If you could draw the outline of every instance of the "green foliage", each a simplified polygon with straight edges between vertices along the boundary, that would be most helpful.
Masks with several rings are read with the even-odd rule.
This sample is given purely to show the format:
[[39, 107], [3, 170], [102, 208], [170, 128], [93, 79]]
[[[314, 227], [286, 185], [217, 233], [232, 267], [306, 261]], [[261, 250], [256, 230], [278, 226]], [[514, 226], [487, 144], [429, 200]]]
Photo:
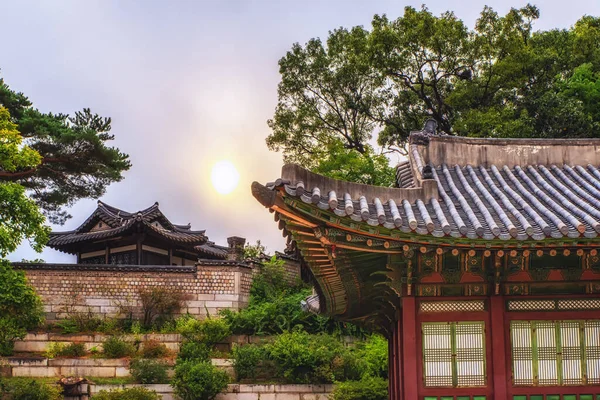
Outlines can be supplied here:
[[337, 29], [331, 32], [325, 45], [318, 39], [311, 39], [304, 47], [297, 44], [279, 61], [281, 81], [278, 87], [279, 100], [273, 118], [267, 122], [272, 131], [267, 140], [268, 148], [276, 151], [283, 150], [284, 162], [293, 162], [326, 173], [335, 173], [335, 157], [330, 157], [329, 153], [344, 154], [353, 161], [354, 167], [359, 168], [352, 176], [363, 178], [363, 183], [374, 184], [380, 174], [390, 173], [388, 168], [380, 171], [374, 169], [379, 163], [370, 165], [360, 157], [368, 158], [374, 153], [367, 143], [380, 124], [370, 115], [375, 115], [383, 105], [382, 98], [378, 92], [384, 80], [372, 67], [369, 50], [369, 32], [361, 27], [349, 29]]
[[395, 184], [395, 170], [389, 164], [388, 158], [383, 154], [377, 154], [371, 145], [365, 144], [364, 149], [362, 153], [354, 149], [347, 149], [341, 142], [337, 142], [330, 145], [327, 155], [320, 160], [313, 170], [315, 172], [335, 179], [372, 185], [390, 187]]
[[25, 336], [27, 330], [34, 329], [40, 325], [43, 321], [43, 313], [41, 300], [32, 287], [27, 283], [25, 275], [22, 271], [18, 271], [14, 270], [8, 261], [0, 259], [0, 355], [11, 355], [14, 341]]
[[185, 360], [209, 360], [211, 353], [212, 349], [204, 343], [197, 342], [193, 341], [184, 341], [181, 345], [178, 355], [178, 359]]
[[157, 340], [147, 340], [142, 343], [142, 347], [140, 351], [141, 357], [146, 358], [162, 358], [167, 356], [171, 353], [164, 343], [162, 343]]
[[326, 317], [303, 311], [300, 305], [301, 301], [311, 294], [311, 290], [303, 286], [292, 286], [285, 279], [282, 261], [273, 258], [263, 264], [259, 273], [254, 276], [251, 291], [250, 301], [248, 307], [237, 312], [226, 310], [221, 310], [221, 315], [231, 328], [233, 334], [261, 335], [278, 334], [299, 326], [310, 333], [326, 332], [361, 336], [362, 332], [359, 328], [351, 324], [343, 324]]
[[256, 303], [272, 300], [282, 296], [291, 289], [285, 278], [284, 261], [279, 259], [275, 256], [272, 256], [271, 259], [263, 263], [259, 266], [260, 272], [254, 275], [250, 292], [250, 301]]
[[13, 354], [14, 348], [14, 342], [19, 339], [23, 339], [26, 334], [26, 330], [20, 326], [15, 318], [0, 317], [0, 356], [9, 356]]
[[238, 380], [247, 379], [255, 380], [258, 374], [259, 368], [266, 360], [266, 353], [263, 346], [248, 344], [249, 345], [235, 346], [232, 350], [233, 367]]
[[0, 221], [0, 256], [3, 257], [16, 250], [17, 246], [25, 239], [29, 239], [35, 250], [41, 251], [48, 238], [49, 228], [44, 225], [45, 219], [38, 209], [34, 201], [28, 198], [25, 193], [25, 188], [19, 184], [10, 180], [8, 176], [19, 170], [36, 168], [41, 161], [41, 155], [29, 146], [24, 145], [22, 137], [15, 124], [11, 122], [9, 112], [0, 102], [0, 213], [3, 217]]
[[171, 384], [175, 389], [176, 394], [183, 400], [212, 400], [222, 391], [226, 388], [229, 381], [229, 377], [226, 372], [212, 365], [210, 360], [201, 361], [191, 360], [189, 361], [182, 361], [177, 363], [175, 369], [175, 374]]
[[252, 245], [248, 243], [245, 244], [244, 251], [244, 259], [251, 259], [253, 260], [258, 259], [265, 254], [266, 250], [265, 246], [262, 245], [260, 240], [256, 240], [256, 244]]
[[360, 368], [362, 376], [375, 376], [384, 378], [388, 378], [388, 341], [382, 336], [374, 334], [368, 337], [365, 341], [357, 343], [356, 347], [354, 351], [361, 364]]
[[75, 333], [80, 332], [79, 328], [75, 320], [71, 319], [72, 318], [68, 318], [66, 319], [60, 320], [55, 323], [55, 326], [61, 330], [62, 334], [71, 334]]
[[388, 382], [384, 379], [380, 377], [366, 377], [360, 380], [340, 382], [336, 384], [332, 396], [333, 400], [388, 400]]
[[163, 361], [147, 359], [136, 359], [130, 362], [130, 371], [132, 376], [137, 383], [148, 384], [166, 383], [168, 380], [168, 375], [167, 371], [169, 367], [168, 364]]
[[290, 383], [330, 383], [351, 380], [358, 380], [370, 377], [387, 378], [388, 370], [387, 343], [385, 339], [378, 335], [369, 336], [365, 341], [358, 342], [355, 346], [346, 346], [340, 338], [326, 334], [311, 335], [301, 330], [293, 330], [276, 336], [271, 343], [260, 345], [250, 345], [236, 346], [233, 350], [232, 355], [234, 368], [238, 379], [253, 379], [266, 376]]
[[108, 391], [103, 390], [99, 392], [93, 396], [94, 400], [159, 400], [162, 398], [156, 392], [143, 387], [133, 387], [135, 388], [120, 389]]
[[159, 329], [167, 322], [173, 320], [175, 314], [181, 309], [183, 301], [183, 297], [181, 293], [175, 292], [159, 287], [155, 287], [150, 289], [143, 289], [138, 292], [142, 305], [143, 318], [141, 322], [143, 327], [147, 329], [154, 327]]
[[[43, 113], [34, 107], [27, 97], [10, 89], [3, 79], [0, 79], [0, 107], [7, 108], [21, 137], [25, 139], [30, 149], [38, 153], [36, 157], [29, 149], [18, 151], [18, 147], [12, 146], [9, 154], [10, 162], [0, 159], [3, 164], [0, 173], [0, 181], [13, 182], [26, 188], [30, 193], [32, 198], [54, 223], [63, 223], [69, 216], [62, 208], [70, 205], [82, 198], [98, 198], [103, 195], [108, 185], [123, 178], [122, 173], [131, 167], [128, 156], [116, 149], [105, 144], [115, 138], [109, 133], [111, 129], [111, 120], [94, 114], [88, 109], [76, 113], [73, 117], [63, 114]], [[9, 168], [4, 167], [5, 162]]]
[[334, 337], [326, 334], [310, 335], [303, 331], [297, 330], [276, 336], [273, 342], [265, 346], [265, 350], [275, 366], [275, 373], [277, 377], [291, 383], [331, 383], [335, 381], [345, 379], [347, 371], [345, 369], [344, 356], [347, 352], [342, 342]]
[[107, 338], [103, 343], [103, 353], [105, 357], [110, 358], [114, 358], [131, 357], [135, 355], [136, 349], [134, 345], [124, 340], [119, 336], [114, 335]]
[[85, 356], [87, 352], [83, 343], [72, 343], [68, 344], [57, 342], [51, 342], [48, 347], [44, 355], [49, 358], [64, 357], [80, 357]]
[[0, 397], [4, 400], [62, 400], [63, 398], [61, 389], [56, 385], [50, 385], [28, 378], [12, 378], [8, 379], [0, 379]]
[[210, 347], [218, 343], [220, 343], [230, 335], [231, 331], [229, 325], [226, 320], [219, 318], [209, 318], [202, 320], [195, 319], [191, 316], [187, 315], [177, 320], [177, 332], [181, 334], [184, 339], [188, 341], [199, 342], [204, 344]]
[[[598, 114], [600, 59], [600, 17], [583, 16], [571, 29], [534, 31], [533, 25], [539, 16], [538, 8], [529, 4], [500, 15], [486, 5], [472, 29], [450, 12], [435, 16], [426, 8], [405, 7], [404, 14], [396, 19], [375, 15], [370, 30], [359, 27], [331, 31], [326, 42], [313, 38], [304, 45], [295, 44], [279, 62], [281, 80], [278, 89], [279, 101], [272, 119], [268, 121], [271, 131], [266, 143], [270, 149], [283, 152], [284, 161], [297, 163], [315, 171], [335, 178], [378, 185], [389, 185], [393, 180], [393, 172], [382, 155], [382, 150], [403, 152], [410, 132], [421, 129], [426, 118], [436, 119], [439, 131], [465, 136], [492, 137], [591, 137], [599, 135], [600, 119]], [[369, 146], [372, 136], [382, 148], [377, 150]]]

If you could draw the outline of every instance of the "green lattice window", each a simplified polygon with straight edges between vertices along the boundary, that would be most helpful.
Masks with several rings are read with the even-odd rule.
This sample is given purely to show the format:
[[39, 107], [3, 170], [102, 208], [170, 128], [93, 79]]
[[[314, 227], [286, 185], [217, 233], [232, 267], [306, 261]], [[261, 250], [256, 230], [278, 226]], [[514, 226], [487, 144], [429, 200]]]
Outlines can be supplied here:
[[521, 386], [544, 386], [600, 384], [600, 320], [568, 320], [564, 321], [511, 321], [511, 329], [513, 384]]
[[486, 385], [485, 347], [485, 325], [481, 320], [474, 322], [438, 322], [422, 324], [423, 352], [423, 377], [425, 387], [474, 387]]

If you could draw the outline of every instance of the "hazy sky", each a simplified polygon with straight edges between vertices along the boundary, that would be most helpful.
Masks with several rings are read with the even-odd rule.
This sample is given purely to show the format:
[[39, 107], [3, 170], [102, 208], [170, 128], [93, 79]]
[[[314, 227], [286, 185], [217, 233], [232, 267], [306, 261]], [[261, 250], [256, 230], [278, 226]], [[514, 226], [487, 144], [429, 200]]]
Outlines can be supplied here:
[[[133, 166], [121, 183], [111, 185], [102, 200], [124, 210], [135, 211], [159, 201], [162, 210], [173, 223], [191, 223], [194, 229], [205, 229], [210, 239], [224, 245], [227, 236], [242, 236], [253, 242], [259, 239], [272, 251], [283, 249], [283, 240], [270, 213], [251, 197], [250, 185], [253, 180], [265, 182], [278, 178], [282, 163], [280, 154], [269, 152], [264, 139], [270, 133], [265, 121], [271, 117], [277, 101], [278, 61], [294, 42], [304, 43], [312, 37], [326, 38], [328, 31], [341, 26], [369, 25], [373, 15], [386, 13], [391, 19], [399, 16], [406, 5], [420, 6], [423, 1], [267, 1], [118, 1], [0, 0], [1, 75], [10, 86], [28, 95], [36, 107], [44, 111], [71, 113], [84, 107], [113, 119], [114, 145], [130, 155]], [[541, 19], [535, 24], [536, 30], [570, 26], [583, 15], [600, 15], [600, 0], [553, 1], [533, 2], [541, 8]], [[451, 9], [471, 27], [485, 3], [502, 14], [526, 1], [450, 1], [427, 1], [428, 8], [437, 15]], [[231, 195], [219, 196], [210, 184], [210, 167], [221, 159], [230, 159], [240, 171], [240, 185]], [[74, 217], [56, 231], [76, 228], [96, 207], [95, 199], [78, 202], [70, 211]], [[73, 257], [51, 250], [37, 256], [28, 246], [23, 246], [11, 259], [42, 257], [48, 262], [73, 261]]]

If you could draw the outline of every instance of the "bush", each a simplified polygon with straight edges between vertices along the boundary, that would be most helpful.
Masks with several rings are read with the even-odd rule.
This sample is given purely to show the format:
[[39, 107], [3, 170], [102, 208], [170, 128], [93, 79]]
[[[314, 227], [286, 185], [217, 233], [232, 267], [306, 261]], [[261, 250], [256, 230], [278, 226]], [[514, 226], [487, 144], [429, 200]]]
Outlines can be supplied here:
[[378, 377], [366, 377], [358, 381], [347, 381], [338, 383], [334, 389], [332, 396], [333, 400], [388, 400], [388, 382], [382, 378]]
[[177, 332], [181, 334], [185, 340], [190, 341], [203, 343], [210, 347], [225, 340], [231, 333], [230, 326], [226, 320], [219, 318], [208, 318], [204, 320], [198, 320], [188, 315], [177, 320]]
[[260, 364], [264, 362], [266, 354], [263, 347], [256, 345], [246, 345], [242, 346], [235, 346], [232, 351], [233, 367], [238, 380], [247, 379], [256, 379]]
[[184, 360], [209, 360], [211, 354], [212, 348], [203, 343], [186, 341], [182, 343], [178, 354], [178, 358]]
[[103, 346], [103, 354], [108, 358], [115, 358], [130, 357], [136, 354], [136, 347], [131, 343], [124, 341], [121, 337], [117, 336], [110, 336], [104, 341]]
[[45, 352], [45, 356], [49, 358], [62, 357], [81, 357], [87, 354], [84, 343], [74, 343], [66, 344], [62, 343], [52, 342], [49, 346], [47, 351]]
[[130, 364], [130, 372], [135, 381], [139, 383], [146, 384], [166, 383], [168, 380], [168, 365], [164, 362], [155, 360], [143, 359], [135, 359]]
[[93, 399], [96, 400], [159, 400], [162, 398], [155, 391], [149, 390], [143, 387], [136, 387], [132, 388], [122, 389], [107, 391], [104, 390], [94, 394]]
[[142, 347], [140, 351], [140, 355], [144, 358], [162, 358], [167, 356], [171, 353], [164, 343], [162, 343], [157, 340], [147, 340], [142, 343]]
[[163, 324], [173, 319], [174, 315], [181, 309], [183, 302], [183, 294], [169, 290], [165, 288], [156, 287], [151, 289], [143, 289], [138, 292], [142, 305], [143, 317], [142, 324], [144, 328], [149, 329], [153, 327], [160, 329]]
[[10, 378], [12, 379], [4, 379], [0, 380], [0, 398], [4, 400], [62, 400], [62, 390], [56, 385], [48, 385], [32, 379]]
[[175, 368], [175, 374], [171, 384], [175, 389], [176, 394], [183, 400], [212, 400], [222, 391], [226, 388], [229, 381], [229, 377], [226, 372], [212, 365], [211, 360], [201, 361], [190, 360], [188, 361], [178, 362]]
[[24, 272], [14, 270], [8, 261], [1, 259], [0, 265], [0, 356], [7, 356], [12, 354], [14, 346], [14, 341], [23, 338], [28, 330], [36, 329], [43, 321], [43, 312], [41, 299], [36, 293], [32, 286], [28, 284]]
[[18, 322], [14, 318], [8, 317], [0, 317], [0, 356], [9, 356], [13, 354], [14, 348], [14, 342], [19, 339], [23, 339], [26, 334], [26, 330], [22, 328]]
[[363, 330], [352, 324], [339, 322], [327, 317], [303, 311], [299, 303], [312, 293], [310, 289], [302, 288], [291, 289], [277, 297], [272, 298], [267, 301], [257, 301], [252, 298], [248, 307], [237, 312], [223, 309], [220, 313], [230, 326], [233, 334], [258, 335], [270, 335], [279, 334], [299, 326], [309, 333], [315, 334], [325, 332], [343, 335], [364, 336]]
[[377, 335], [371, 335], [363, 342], [358, 343], [356, 350], [357, 356], [363, 364], [361, 367], [362, 375], [376, 376], [387, 379], [388, 375], [388, 345], [387, 341], [383, 336]]
[[345, 379], [346, 374], [345, 356], [348, 351], [341, 341], [330, 335], [323, 334], [311, 335], [303, 331], [297, 330], [291, 332], [287, 332], [277, 336], [273, 342], [265, 346], [269, 358], [274, 361], [277, 376], [291, 383], [331, 383], [337, 380]]

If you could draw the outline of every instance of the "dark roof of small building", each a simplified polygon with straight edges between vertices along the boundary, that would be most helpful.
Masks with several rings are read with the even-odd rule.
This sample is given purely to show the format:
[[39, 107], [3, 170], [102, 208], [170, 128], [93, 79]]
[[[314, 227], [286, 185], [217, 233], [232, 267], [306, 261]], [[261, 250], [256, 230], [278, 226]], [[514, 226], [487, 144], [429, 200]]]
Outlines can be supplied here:
[[199, 253], [201, 258], [203, 255], [207, 255], [222, 259], [226, 259], [228, 252], [228, 247], [224, 246], [216, 245], [213, 241], [209, 241], [204, 244], [193, 247]]
[[437, 135], [427, 135], [420, 132], [411, 134], [409, 160], [400, 166], [397, 174], [400, 188], [383, 188], [338, 181], [320, 176], [293, 165], [284, 166], [283, 178], [265, 186], [270, 190], [280, 190], [289, 196], [332, 212], [339, 217], [403, 232], [429, 236], [493, 240], [542, 240], [546, 238], [596, 238], [600, 232], [600, 139], [562, 140], [518, 139], [479, 139]]
[[51, 232], [48, 247], [67, 252], [76, 252], [74, 245], [85, 242], [96, 241], [130, 233], [143, 231], [151, 235], [157, 236], [176, 245], [192, 249], [197, 249], [199, 253], [206, 253], [223, 259], [227, 255], [223, 253], [223, 247], [208, 241], [204, 230], [192, 230], [190, 224], [184, 225], [173, 224], [159, 209], [159, 204], [155, 203], [148, 208], [135, 212], [128, 212], [109, 205], [99, 200], [96, 210], [75, 230], [63, 232]]

